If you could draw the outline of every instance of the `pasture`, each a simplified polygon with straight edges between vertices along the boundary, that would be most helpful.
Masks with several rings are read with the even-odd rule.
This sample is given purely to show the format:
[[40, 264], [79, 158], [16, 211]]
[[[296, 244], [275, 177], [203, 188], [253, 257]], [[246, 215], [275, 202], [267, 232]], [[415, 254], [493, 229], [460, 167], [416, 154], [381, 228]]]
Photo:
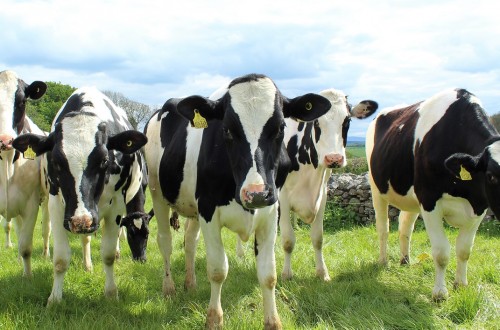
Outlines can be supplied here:
[[[454, 247], [446, 279], [451, 298], [441, 304], [431, 301], [431, 292], [434, 280], [434, 269], [430, 254], [430, 245], [421, 221], [417, 222], [412, 244], [412, 265], [403, 267], [399, 265], [399, 251], [396, 223], [391, 226], [389, 253], [390, 263], [387, 268], [377, 265], [378, 251], [377, 234], [374, 226], [360, 227], [342, 220], [342, 210], [333, 212], [330, 205], [325, 221], [324, 255], [332, 280], [326, 284], [315, 277], [313, 253], [307, 225], [299, 225], [296, 230], [297, 242], [292, 263], [295, 273], [294, 280], [284, 282], [280, 279], [283, 257], [278, 234], [276, 250], [278, 280], [277, 289], [277, 304], [284, 329], [500, 329], [500, 226], [498, 221], [485, 222], [479, 228], [469, 265], [469, 287], [451, 290], [455, 268]], [[173, 234], [172, 272], [176, 283], [177, 295], [166, 299], [161, 294], [163, 265], [156, 242], [156, 217], [151, 222], [151, 232], [148, 248], [148, 260], [144, 264], [132, 262], [126, 240], [121, 240], [122, 254], [115, 267], [115, 271], [120, 301], [110, 301], [103, 297], [104, 277], [99, 250], [100, 230], [92, 241], [93, 273], [83, 272], [80, 240], [74, 235], [71, 240], [72, 256], [71, 265], [64, 282], [63, 302], [48, 309], [45, 307], [52, 285], [52, 263], [41, 258], [42, 245], [40, 220], [35, 230], [33, 258], [33, 279], [22, 278], [22, 265], [17, 257], [17, 247], [5, 250], [3, 231], [0, 238], [0, 329], [200, 329], [204, 327], [205, 315], [210, 295], [210, 287], [207, 279], [203, 236], [198, 246], [196, 270], [198, 290], [186, 293], [183, 289], [184, 273], [183, 228]], [[259, 329], [263, 327], [262, 300], [256, 275], [252, 244], [246, 243], [246, 260], [237, 259], [235, 251], [236, 236], [225, 230], [223, 235], [229, 262], [229, 273], [222, 292], [225, 329]], [[455, 240], [458, 231], [446, 227], [451, 243]], [[151, 203], [149, 198], [146, 209], [150, 209]], [[12, 239], [17, 243], [15, 232]]]

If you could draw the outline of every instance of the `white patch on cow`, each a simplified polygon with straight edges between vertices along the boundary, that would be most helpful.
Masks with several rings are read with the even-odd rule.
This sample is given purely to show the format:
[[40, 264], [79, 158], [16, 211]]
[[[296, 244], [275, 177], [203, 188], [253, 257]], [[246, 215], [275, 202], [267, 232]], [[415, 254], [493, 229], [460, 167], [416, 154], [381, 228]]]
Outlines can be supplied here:
[[492, 159], [498, 163], [499, 165], [500, 163], [500, 141], [495, 141], [497, 142], [492, 143], [488, 148]]
[[141, 229], [142, 225], [142, 219], [133, 219], [134, 226], [139, 229]]
[[[258, 141], [262, 134], [263, 129], [268, 120], [271, 118], [275, 110], [275, 99], [277, 90], [273, 82], [268, 78], [262, 78], [255, 81], [251, 81], [234, 85], [228, 91], [231, 97], [231, 104], [235, 112], [239, 118], [245, 135], [250, 147], [252, 158], [258, 146]], [[263, 184], [264, 180], [258, 172], [254, 158], [251, 167], [243, 183], [243, 188], [249, 184]]]
[[398, 128], [399, 131], [402, 131], [405, 125], [403, 124], [401, 124]]
[[14, 137], [18, 136], [12, 127], [15, 96], [18, 86], [18, 77], [14, 72], [10, 71], [4, 71], [0, 73], [0, 134], [8, 134]]
[[420, 117], [417, 123], [415, 131], [415, 144], [418, 141], [422, 141], [424, 137], [429, 131], [444, 115], [448, 109], [450, 105], [458, 99], [457, 91], [453, 89], [449, 89], [436, 94], [422, 103], [419, 107], [418, 111], [420, 115]]
[[66, 117], [62, 122], [62, 130], [63, 134], [62, 143], [62, 149], [65, 155], [69, 165], [69, 169], [71, 174], [75, 180], [75, 190], [77, 198], [77, 207], [75, 211], [75, 216], [87, 215], [91, 213], [85, 208], [80, 188], [83, 172], [86, 168], [89, 155], [96, 145], [95, 139], [95, 135], [98, 130], [98, 126], [101, 121], [98, 117], [85, 115], [78, 115], [80, 116]]

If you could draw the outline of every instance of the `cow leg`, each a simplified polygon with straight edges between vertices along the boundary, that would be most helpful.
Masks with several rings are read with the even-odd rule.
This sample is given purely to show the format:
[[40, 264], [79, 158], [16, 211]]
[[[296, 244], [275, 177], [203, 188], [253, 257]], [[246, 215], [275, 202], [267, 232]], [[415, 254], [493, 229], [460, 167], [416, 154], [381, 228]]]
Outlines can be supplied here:
[[166, 297], [174, 295], [176, 291], [174, 281], [172, 277], [170, 260], [172, 252], [172, 238], [170, 226], [170, 208], [161, 201], [158, 203], [154, 203], [155, 199], [153, 197], [153, 206], [157, 220], [157, 243], [164, 262], [164, 275], [162, 288], [164, 296]]
[[330, 281], [329, 273], [326, 265], [324, 261], [322, 250], [323, 242], [323, 228], [324, 214], [326, 203], [327, 195], [325, 191], [322, 198], [320, 207], [314, 221], [311, 225], [311, 230], [310, 234], [313, 247], [315, 251], [316, 263], [316, 275], [324, 281]]
[[376, 223], [376, 228], [378, 236], [379, 242], [379, 258], [378, 262], [383, 265], [387, 265], [388, 261], [387, 252], [387, 244], [389, 233], [388, 205], [386, 201], [382, 199], [375, 187], [372, 191], [372, 200], [375, 213]]
[[38, 210], [38, 201], [33, 201], [33, 197], [27, 202], [25, 211], [23, 215], [17, 217], [19, 231], [17, 232], [18, 236], [18, 254], [22, 257], [24, 266], [23, 276], [28, 277], [32, 277], [31, 260], [33, 240], [33, 236]]
[[188, 218], [186, 222], [184, 241], [185, 247], [185, 260], [186, 276], [184, 286], [186, 290], [195, 289], [196, 287], [195, 260], [196, 250], [200, 234], [200, 227], [198, 219], [194, 218]]
[[82, 253], [83, 264], [84, 270], [88, 272], [92, 272], [93, 270], [93, 266], [91, 258], [91, 243], [90, 245], [91, 239], [91, 235], [81, 235]]
[[446, 268], [448, 264], [450, 255], [450, 245], [445, 233], [442, 223], [442, 218], [441, 214], [435, 214], [423, 211], [421, 214], [424, 220], [426, 231], [429, 236], [435, 268], [435, 282], [432, 294], [433, 301], [441, 301], [447, 299], [448, 293], [445, 282]]
[[49, 196], [49, 202], [50, 218], [52, 229], [54, 246], [53, 247], [53, 266], [54, 270], [53, 275], [54, 276], [52, 290], [47, 303], [47, 307], [54, 303], [58, 303], [62, 300], [63, 284], [65, 274], [69, 267], [70, 263], [71, 251], [68, 238], [68, 234], [66, 230], [63, 226], [64, 208], [60, 206], [59, 200], [59, 196]]
[[116, 222], [117, 215], [107, 218], [103, 227], [103, 232], [101, 242], [101, 254], [105, 275], [105, 282], [104, 293], [107, 298], [118, 299], [118, 292], [116, 284], [114, 278], [114, 263], [116, 259], [116, 252], [117, 238], [119, 234], [119, 230], [120, 228]]
[[12, 248], [13, 244], [12, 244], [10, 232], [11, 232], [11, 228], [12, 226], [11, 221], [7, 221], [7, 219], [0, 216], [0, 220], [4, 229], [5, 235], [5, 248], [10, 249], [8, 248]]
[[293, 273], [291, 265], [291, 259], [295, 244], [296, 240], [295, 234], [291, 222], [290, 213], [290, 209], [288, 201], [284, 197], [280, 202], [280, 216], [279, 223], [282, 247], [284, 252], [284, 260], [283, 267], [281, 275], [282, 280], [288, 280], [293, 278]]
[[221, 291], [222, 285], [227, 276], [228, 270], [228, 261], [225, 253], [221, 236], [221, 229], [212, 218], [212, 222], [208, 223], [201, 217], [199, 219], [205, 243], [206, 250], [207, 272], [211, 287], [211, 295], [207, 313], [206, 328], [211, 329], [220, 329], [223, 324], [223, 311], [221, 305]]
[[48, 211], [48, 202], [47, 197], [45, 197], [41, 204], [42, 218], [42, 229], [43, 247], [42, 256], [46, 258], [50, 258], [50, 250], [49, 246], [50, 238], [51, 226]]
[[238, 235], [236, 238], [237, 239], [236, 244], [236, 254], [240, 259], [244, 259], [245, 255], [245, 251], [242, 240], [241, 239]]
[[399, 233], [400, 251], [401, 255], [400, 264], [402, 265], [406, 264], [410, 264], [410, 246], [412, 233], [414, 229], [414, 225], [419, 213], [414, 213], [405, 211], [401, 211], [399, 215], [398, 221], [399, 227]]
[[483, 214], [482, 216], [472, 218], [467, 220], [462, 227], [460, 227], [458, 236], [456, 242], [456, 248], [457, 266], [455, 279], [454, 283], [454, 287], [465, 286], [468, 284], [467, 277], [467, 265], [469, 257], [471, 252], [477, 230], [483, 218]]
[[264, 317], [264, 329], [281, 329], [282, 327], [276, 306], [275, 293], [275, 288], [277, 280], [276, 273], [276, 266], [274, 248], [276, 238], [277, 228], [276, 222], [271, 219], [265, 219], [261, 221], [257, 227], [255, 233], [255, 243], [256, 259], [257, 275], [260, 285], [263, 297]]

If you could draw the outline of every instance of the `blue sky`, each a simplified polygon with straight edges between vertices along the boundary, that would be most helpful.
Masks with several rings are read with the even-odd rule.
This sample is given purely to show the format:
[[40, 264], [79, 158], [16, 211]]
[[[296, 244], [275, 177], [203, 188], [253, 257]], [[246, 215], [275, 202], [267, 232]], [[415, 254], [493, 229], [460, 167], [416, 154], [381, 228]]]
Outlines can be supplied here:
[[[168, 98], [195, 94], [208, 95], [233, 78], [248, 73], [263, 73], [271, 77], [284, 94], [289, 97], [330, 88], [344, 90], [352, 104], [364, 99], [375, 99], [382, 108], [414, 103], [448, 87], [464, 87], [478, 96], [489, 114], [500, 113], [500, 24], [491, 0], [352, 1], [256, 0], [243, 2], [222, 0], [200, 1], [185, 0], [174, 3], [169, 1], [85, 0], [3, 0], [0, 12], [0, 70], [9, 69], [16, 71], [27, 83], [36, 80], [61, 82], [75, 87], [94, 85], [100, 89], [118, 92], [135, 101], [159, 108]], [[352, 122], [350, 136], [363, 137], [370, 119]]]

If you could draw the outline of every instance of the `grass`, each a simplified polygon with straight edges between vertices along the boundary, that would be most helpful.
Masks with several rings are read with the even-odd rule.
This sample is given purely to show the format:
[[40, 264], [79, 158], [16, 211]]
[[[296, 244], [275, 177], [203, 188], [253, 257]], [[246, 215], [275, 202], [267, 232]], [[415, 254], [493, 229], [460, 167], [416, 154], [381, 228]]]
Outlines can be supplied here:
[[[325, 283], [315, 277], [313, 253], [307, 224], [296, 228], [297, 241], [292, 264], [295, 275], [293, 280], [284, 282], [279, 279], [276, 290], [277, 304], [284, 329], [500, 329], [500, 230], [498, 221], [485, 223], [480, 226], [469, 265], [469, 286], [458, 290], [451, 289], [455, 268], [455, 257], [451, 259], [446, 278], [451, 297], [443, 303], [434, 303], [430, 297], [434, 279], [434, 267], [431, 259], [416, 260], [418, 255], [430, 252], [429, 241], [421, 223], [417, 223], [412, 243], [412, 264], [408, 267], [398, 266], [399, 255], [396, 224], [391, 225], [388, 268], [377, 265], [378, 245], [374, 226], [356, 226], [341, 211], [330, 208], [325, 222], [324, 253], [332, 281]], [[202, 237], [198, 246], [196, 271], [199, 288], [193, 292], [185, 292], [182, 288], [184, 277], [183, 231], [174, 232], [172, 269], [178, 293], [173, 297], [165, 299], [161, 293], [163, 265], [156, 242], [156, 217], [151, 224], [151, 234], [148, 246], [148, 262], [141, 264], [132, 262], [126, 241], [122, 241], [122, 257], [116, 262], [115, 271], [120, 301], [110, 301], [103, 298], [104, 276], [99, 253], [99, 232], [92, 241], [93, 273], [83, 272], [81, 248], [78, 237], [71, 237], [72, 263], [66, 275], [62, 303], [50, 308], [45, 307], [52, 285], [52, 263], [41, 258], [42, 246], [40, 223], [36, 229], [33, 256], [33, 279], [22, 278], [22, 266], [17, 257], [17, 248], [5, 250], [3, 232], [0, 238], [0, 329], [185, 329], [203, 329], [211, 289], [206, 276], [205, 251]], [[229, 262], [229, 273], [222, 292], [225, 329], [259, 329], [263, 327], [262, 300], [256, 274], [251, 244], [246, 245], [246, 258], [242, 261], [235, 256], [235, 235], [225, 230], [223, 235]], [[281, 272], [283, 255], [278, 236], [276, 250], [277, 274]], [[446, 228], [450, 241], [454, 242], [457, 234], [456, 229]]]

